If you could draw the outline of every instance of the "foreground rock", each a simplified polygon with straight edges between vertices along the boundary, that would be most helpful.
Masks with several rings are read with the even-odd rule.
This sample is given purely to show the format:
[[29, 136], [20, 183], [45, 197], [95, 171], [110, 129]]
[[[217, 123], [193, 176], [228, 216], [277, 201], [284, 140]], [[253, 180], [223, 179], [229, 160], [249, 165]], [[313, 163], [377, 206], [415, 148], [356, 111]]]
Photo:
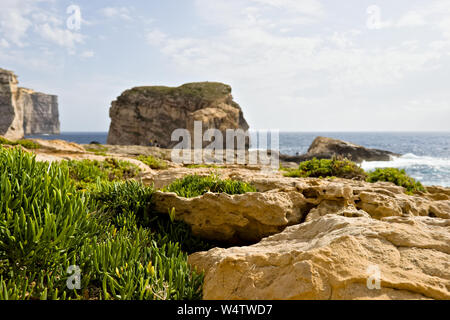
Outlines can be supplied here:
[[321, 159], [329, 159], [335, 156], [341, 156], [358, 163], [365, 161], [390, 161], [393, 157], [401, 155], [388, 151], [375, 149], [371, 149], [351, 143], [336, 139], [324, 137], [317, 137], [311, 145], [306, 154], [298, 156], [282, 156], [281, 160], [288, 162], [298, 162], [310, 160], [314, 158]]
[[17, 87], [18, 82], [17, 77], [12, 71], [0, 69], [0, 135], [4, 136], [8, 139], [15, 140], [23, 138], [25, 134], [59, 134], [60, 130], [58, 107], [57, 96], [34, 92], [33, 90]]
[[174, 207], [176, 215], [175, 219], [184, 221], [191, 226], [194, 235], [211, 240], [233, 243], [254, 243], [267, 236], [281, 232], [287, 226], [300, 223], [310, 208], [302, 194], [294, 191], [286, 192], [247, 193], [240, 195], [216, 194], [210, 193], [194, 198], [182, 198], [173, 193], [165, 193], [157, 191], [153, 196], [154, 209], [165, 214]]
[[75, 143], [62, 140], [54, 140], [34, 139], [30, 140], [39, 145], [39, 152], [52, 153], [86, 153], [86, 150], [80, 145]]
[[248, 129], [248, 125], [243, 116], [243, 112], [237, 103], [232, 100], [231, 87], [221, 83], [204, 82], [186, 84], [176, 88], [162, 87], [138, 87], [126, 91], [113, 102], [110, 110], [111, 124], [108, 137], [108, 144], [129, 145], [139, 145], [148, 146], [152, 142], [165, 148], [171, 147], [179, 142], [171, 142], [172, 132], [176, 129], [188, 129], [192, 133], [194, 121], [201, 121], [205, 130], [213, 127], [223, 132], [227, 129]]
[[[144, 177], [145, 182], [158, 188], [166, 186], [176, 180], [190, 174], [205, 176], [216, 173], [223, 179], [232, 179], [246, 182], [252, 184], [260, 193], [271, 192], [295, 192], [301, 194], [308, 204], [309, 212], [306, 218], [307, 221], [329, 214], [334, 214], [349, 207], [356, 210], [363, 210], [373, 218], [378, 219], [391, 216], [426, 216], [450, 219], [450, 189], [438, 187], [429, 187], [428, 192], [411, 196], [405, 193], [405, 189], [390, 183], [384, 182], [372, 183], [343, 179], [288, 178], [283, 176], [280, 172], [265, 171], [240, 168], [216, 168], [212, 169], [202, 168], [195, 169], [179, 168], [160, 171]], [[200, 204], [205, 211], [210, 210], [214, 212], [215, 208], [205, 204]], [[201, 202], [203, 200], [199, 199], [195, 201]]]
[[[365, 217], [353, 218], [333, 215], [329, 215], [304, 224], [289, 227], [284, 232], [265, 239], [256, 245], [226, 249], [213, 249], [207, 252], [195, 253], [189, 257], [190, 264], [206, 272], [203, 290], [204, 299], [262, 299], [266, 300], [279, 299], [450, 299], [450, 220], [421, 217], [408, 218], [390, 217], [380, 221]], [[376, 279], [379, 270], [380, 286], [378, 290]]]

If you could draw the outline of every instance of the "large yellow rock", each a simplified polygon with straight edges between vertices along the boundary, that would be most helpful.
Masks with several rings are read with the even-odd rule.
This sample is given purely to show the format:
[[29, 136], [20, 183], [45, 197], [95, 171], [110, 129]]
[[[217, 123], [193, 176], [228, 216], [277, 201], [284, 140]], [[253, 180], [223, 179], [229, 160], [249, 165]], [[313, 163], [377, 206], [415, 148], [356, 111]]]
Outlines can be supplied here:
[[174, 207], [177, 220], [182, 220], [191, 226], [194, 235], [207, 239], [229, 242], [256, 242], [267, 236], [281, 232], [287, 226], [300, 223], [302, 219], [307, 212], [309, 207], [302, 194], [294, 191], [284, 192], [249, 193], [237, 195], [207, 193], [201, 196], [193, 198], [182, 198], [173, 193], [165, 193], [158, 191], [153, 196], [154, 209], [165, 214]]
[[216, 248], [206, 252], [195, 253], [188, 258], [192, 266], [206, 272], [203, 291], [204, 299], [403, 299], [450, 299], [450, 220], [425, 217], [390, 217], [377, 220], [366, 217], [351, 218], [337, 215], [328, 215], [306, 223], [289, 227], [279, 234], [267, 238], [252, 246], [223, 249]]

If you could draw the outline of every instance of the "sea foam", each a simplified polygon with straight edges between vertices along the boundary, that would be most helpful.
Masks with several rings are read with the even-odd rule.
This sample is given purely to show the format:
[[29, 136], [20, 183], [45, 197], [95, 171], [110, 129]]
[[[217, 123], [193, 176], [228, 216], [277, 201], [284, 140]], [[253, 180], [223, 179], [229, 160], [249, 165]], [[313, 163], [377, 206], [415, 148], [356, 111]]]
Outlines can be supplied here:
[[399, 157], [394, 157], [392, 161], [364, 161], [361, 165], [364, 170], [371, 171], [377, 168], [382, 168], [391, 167], [405, 170], [409, 175], [427, 185], [431, 185], [450, 186], [450, 158], [441, 158], [425, 156], [418, 156], [410, 153]]

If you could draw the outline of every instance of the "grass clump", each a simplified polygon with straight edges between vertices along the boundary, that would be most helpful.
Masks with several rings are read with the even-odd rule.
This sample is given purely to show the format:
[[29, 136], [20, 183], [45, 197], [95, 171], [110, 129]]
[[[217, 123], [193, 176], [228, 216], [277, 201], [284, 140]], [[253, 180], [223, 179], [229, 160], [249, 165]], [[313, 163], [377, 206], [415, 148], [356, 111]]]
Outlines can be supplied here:
[[27, 149], [31, 149], [33, 150], [38, 149], [40, 148], [39, 144], [27, 139], [23, 139], [15, 141], [12, 141], [2, 137], [0, 137], [0, 145], [8, 145], [15, 146], [19, 145]]
[[108, 149], [109, 148], [99, 144], [91, 144], [90, 146], [86, 146], [85, 149], [86, 151], [94, 153], [96, 155], [103, 156], [107, 156]]
[[217, 169], [220, 167], [214, 164], [188, 164], [190, 165], [186, 165], [186, 168], [192, 169], [201, 168], [210, 168]]
[[391, 182], [397, 185], [405, 188], [408, 194], [413, 194], [419, 192], [425, 192], [425, 189], [421, 183], [413, 178], [407, 175], [404, 169], [390, 168], [380, 168], [368, 173], [367, 181], [372, 183], [380, 181]]
[[402, 168], [402, 170], [395, 168], [379, 168], [371, 172], [366, 172], [355, 163], [349, 160], [336, 158], [319, 160], [315, 158], [314, 159], [300, 163], [297, 169], [280, 168], [285, 172], [283, 176], [292, 177], [304, 177], [323, 178], [327, 177], [336, 178], [336, 177], [348, 179], [364, 180], [372, 183], [380, 181], [391, 182], [406, 189], [406, 193], [411, 195], [418, 192], [425, 192], [426, 190], [420, 182], [409, 176], [407, 174]]
[[129, 162], [110, 158], [109, 158], [104, 161], [92, 160], [80, 160], [82, 161], [72, 160], [64, 163], [68, 167], [70, 178], [74, 180], [79, 187], [83, 188], [97, 182], [97, 180], [104, 181], [116, 181], [136, 178], [141, 170], [137, 166]]
[[127, 181], [125, 182], [117, 182], [111, 183], [101, 182], [90, 195], [95, 208], [101, 208], [100, 210], [103, 214], [103, 219], [106, 219], [118, 228], [122, 228], [133, 229], [135, 225], [142, 226], [153, 231], [159, 243], [169, 243], [167, 242], [179, 243], [183, 251], [190, 253], [207, 250], [211, 249], [211, 244], [203, 241], [193, 236], [190, 227], [182, 221], [172, 221], [170, 215], [157, 213], [151, 210], [151, 203], [154, 190], [152, 187], [145, 186], [141, 183], [136, 181]]
[[168, 167], [167, 163], [165, 161], [155, 157], [151, 155], [147, 156], [144, 156], [142, 155], [137, 157], [137, 160], [141, 161], [152, 169], [158, 170], [167, 169]]
[[300, 162], [298, 169], [282, 169], [285, 171], [284, 175], [288, 177], [310, 177], [315, 178], [336, 177], [348, 179], [364, 180], [367, 176], [364, 170], [355, 163], [347, 159], [340, 159], [336, 158], [328, 159], [317, 159], [315, 158], [309, 161]]
[[168, 186], [161, 190], [165, 192], [173, 192], [181, 197], [190, 198], [203, 195], [208, 192], [219, 193], [226, 193], [231, 195], [238, 194], [243, 194], [249, 192], [256, 192], [257, 190], [251, 185], [244, 182], [228, 179], [222, 180], [216, 175], [211, 175], [206, 177], [195, 175], [188, 175], [182, 179], [178, 179]]
[[[184, 238], [176, 234], [184, 231], [176, 225], [160, 221], [149, 210], [153, 189], [134, 181], [116, 182], [98, 181], [99, 186], [93, 191], [78, 192], [70, 178], [69, 166], [57, 163], [51, 164], [36, 161], [35, 157], [18, 149], [4, 149], [0, 148], [0, 300], [17, 299], [150, 299], [200, 299], [203, 275], [191, 270], [187, 262], [187, 253], [182, 250], [178, 239]], [[80, 270], [80, 288], [69, 289], [68, 283], [75, 284], [69, 270]], [[169, 235], [172, 227], [174, 235]]]

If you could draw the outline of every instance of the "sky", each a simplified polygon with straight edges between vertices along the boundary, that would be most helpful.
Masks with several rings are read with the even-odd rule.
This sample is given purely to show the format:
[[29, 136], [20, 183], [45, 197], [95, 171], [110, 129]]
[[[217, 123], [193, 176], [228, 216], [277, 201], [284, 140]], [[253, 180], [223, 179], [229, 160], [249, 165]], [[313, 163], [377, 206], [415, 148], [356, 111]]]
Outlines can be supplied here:
[[450, 0], [379, 0], [140, 0], [130, 1], [0, 0], [0, 68], [12, 70], [19, 76], [19, 86], [58, 95], [62, 131], [108, 131], [110, 121], [108, 113], [111, 102], [125, 90], [136, 86], [151, 85], [177, 86], [187, 82], [218, 81], [232, 85], [234, 100], [240, 104], [251, 129], [278, 129], [282, 131], [450, 131]]

